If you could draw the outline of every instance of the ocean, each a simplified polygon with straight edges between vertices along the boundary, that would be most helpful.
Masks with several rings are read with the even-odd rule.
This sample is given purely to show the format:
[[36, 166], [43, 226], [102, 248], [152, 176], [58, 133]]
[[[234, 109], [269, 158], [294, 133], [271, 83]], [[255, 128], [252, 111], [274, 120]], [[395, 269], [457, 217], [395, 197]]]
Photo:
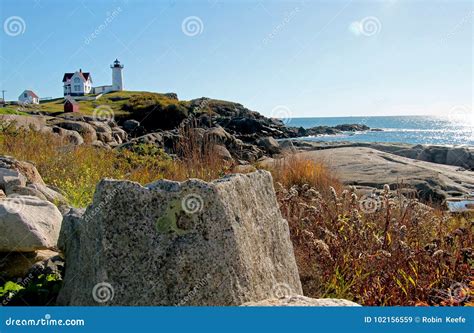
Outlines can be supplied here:
[[450, 115], [445, 117], [437, 116], [384, 116], [362, 117], [329, 117], [307, 118], [292, 118], [285, 121], [287, 126], [308, 128], [321, 125], [332, 126], [343, 124], [364, 124], [372, 128], [382, 129], [382, 132], [371, 131], [352, 133], [346, 133], [335, 135], [328, 135], [312, 137], [306, 137], [305, 140], [320, 141], [341, 141], [364, 142], [386, 142], [420, 144], [461, 145], [467, 145], [474, 146], [474, 120], [472, 115], [459, 117], [459, 116]]

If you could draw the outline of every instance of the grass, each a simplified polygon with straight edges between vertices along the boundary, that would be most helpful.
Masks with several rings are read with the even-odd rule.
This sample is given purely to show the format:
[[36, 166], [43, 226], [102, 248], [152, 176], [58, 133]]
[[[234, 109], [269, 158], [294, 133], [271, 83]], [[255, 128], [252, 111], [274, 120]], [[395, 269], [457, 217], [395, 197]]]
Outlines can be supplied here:
[[[116, 116], [128, 115], [131, 113], [125, 109], [130, 100], [139, 97], [143, 97], [143, 99], [148, 99], [153, 98], [166, 105], [180, 103], [164, 94], [134, 91], [119, 91], [104, 94], [99, 99], [90, 101], [78, 100], [80, 108], [79, 113], [87, 115], [91, 115], [94, 113], [94, 109], [100, 106], [110, 107]], [[40, 104], [35, 106], [35, 109], [47, 113], [52, 113], [63, 112], [63, 108], [64, 98], [59, 98], [46, 101], [41, 101]]]
[[[452, 216], [445, 212], [427, 207], [416, 200], [404, 197], [399, 193], [393, 193], [386, 187], [382, 193], [369, 198], [359, 196], [353, 188], [342, 189], [330, 171], [321, 164], [297, 159], [289, 159], [276, 167], [277, 194], [282, 213], [289, 223], [291, 236], [305, 296], [318, 298], [325, 297], [346, 298], [365, 305], [473, 305], [474, 295], [473, 216]], [[374, 206], [367, 205], [368, 200], [373, 200]]]
[[[326, 164], [290, 156], [268, 168], [272, 172], [282, 214], [288, 221], [298, 267], [305, 295], [312, 297], [335, 297], [349, 299], [365, 305], [473, 305], [474, 276], [472, 216], [451, 216], [445, 212], [422, 205], [418, 201], [387, 190], [370, 198], [376, 202], [375, 209], [367, 209], [366, 200], [352, 188], [345, 188]], [[72, 205], [82, 207], [90, 203], [97, 182], [103, 178], [128, 179], [144, 184], [163, 178], [181, 180], [191, 177], [212, 180], [232, 171], [232, 166], [215, 158], [213, 152], [214, 143], [203, 140], [191, 125], [180, 128], [181, 140], [175, 146], [179, 160], [172, 160], [155, 146], [139, 145], [132, 151], [122, 151], [99, 149], [89, 146], [67, 146], [55, 136], [29, 131], [6, 128], [0, 134], [0, 154], [7, 155], [34, 163], [46, 182], [61, 189]]]
[[[52, 134], [45, 134], [29, 130], [15, 129], [11, 126], [0, 132], [0, 154], [13, 156], [19, 160], [30, 161], [36, 166], [46, 183], [57, 187], [63, 191], [72, 206], [84, 207], [90, 203], [97, 183], [103, 178], [126, 179], [145, 184], [164, 178], [176, 180], [184, 180], [188, 178], [198, 178], [209, 180], [218, 178], [229, 171], [229, 166], [223, 162], [214, 159], [210, 150], [201, 148], [195, 152], [186, 149], [185, 140], [177, 149], [182, 158], [181, 160], [172, 160], [161, 150], [152, 145], [139, 145], [134, 151], [124, 150], [112, 150], [98, 149], [88, 145], [74, 146], [68, 145]], [[182, 129], [182, 135], [192, 136], [189, 129]], [[196, 137], [189, 141], [197, 142]], [[211, 150], [212, 145], [207, 144]]]
[[11, 106], [6, 106], [4, 107], [0, 107], [0, 115], [27, 115], [27, 113], [20, 111], [17, 106], [16, 108]]

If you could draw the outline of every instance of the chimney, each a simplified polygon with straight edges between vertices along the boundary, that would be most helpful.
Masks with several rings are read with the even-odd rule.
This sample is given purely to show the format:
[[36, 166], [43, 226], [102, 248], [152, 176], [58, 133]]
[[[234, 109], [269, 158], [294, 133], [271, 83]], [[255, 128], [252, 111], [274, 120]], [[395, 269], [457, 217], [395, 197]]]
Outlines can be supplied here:
[[82, 73], [82, 69], [80, 69], [79, 72]]

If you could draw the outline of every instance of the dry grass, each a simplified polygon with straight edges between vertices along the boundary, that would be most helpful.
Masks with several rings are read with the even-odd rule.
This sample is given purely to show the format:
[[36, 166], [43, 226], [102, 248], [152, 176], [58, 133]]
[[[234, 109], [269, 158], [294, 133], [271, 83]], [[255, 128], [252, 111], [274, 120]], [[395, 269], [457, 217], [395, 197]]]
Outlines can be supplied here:
[[367, 210], [367, 198], [359, 198], [353, 190], [345, 190], [341, 193], [331, 189], [329, 195], [325, 195], [317, 189], [306, 184], [301, 186], [295, 185], [289, 188], [279, 184], [278, 197], [282, 213], [289, 223], [291, 236], [305, 295], [312, 297], [333, 297], [350, 299], [365, 305], [472, 305], [474, 286], [472, 222], [466, 217], [452, 217], [443, 212], [426, 207], [416, 200], [404, 198], [401, 194], [392, 193], [387, 190], [377, 197], [376, 211]]
[[331, 186], [340, 192], [343, 188], [342, 183], [338, 180], [337, 176], [333, 173], [324, 161], [316, 161], [296, 155], [290, 155], [276, 161], [266, 168], [272, 173], [275, 182], [279, 183], [288, 188], [295, 185], [300, 186], [307, 184], [323, 192], [328, 192]]
[[[142, 145], [138, 152], [98, 149], [88, 145], [72, 146], [62, 141], [56, 136], [28, 130], [5, 129], [0, 134], [0, 154], [12, 156], [18, 159], [31, 162], [36, 166], [46, 183], [55, 186], [64, 192], [71, 205], [81, 207], [88, 205], [91, 201], [97, 183], [103, 178], [126, 179], [145, 184], [161, 179], [183, 180], [189, 178], [198, 178], [206, 180], [217, 179], [230, 169], [224, 162], [213, 159], [209, 151], [205, 149], [183, 151], [179, 160], [172, 160], [159, 149], [151, 145]], [[194, 142], [194, 138], [182, 136], [183, 142]], [[183, 131], [182, 135], [190, 135]]]

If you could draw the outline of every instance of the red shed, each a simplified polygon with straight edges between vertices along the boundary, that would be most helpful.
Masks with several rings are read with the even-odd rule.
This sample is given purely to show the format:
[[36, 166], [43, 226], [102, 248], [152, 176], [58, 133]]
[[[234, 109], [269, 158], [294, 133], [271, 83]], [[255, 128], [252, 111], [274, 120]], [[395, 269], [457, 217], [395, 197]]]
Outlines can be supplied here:
[[64, 106], [64, 112], [79, 112], [79, 103], [69, 96], [68, 95], [65, 99]]

